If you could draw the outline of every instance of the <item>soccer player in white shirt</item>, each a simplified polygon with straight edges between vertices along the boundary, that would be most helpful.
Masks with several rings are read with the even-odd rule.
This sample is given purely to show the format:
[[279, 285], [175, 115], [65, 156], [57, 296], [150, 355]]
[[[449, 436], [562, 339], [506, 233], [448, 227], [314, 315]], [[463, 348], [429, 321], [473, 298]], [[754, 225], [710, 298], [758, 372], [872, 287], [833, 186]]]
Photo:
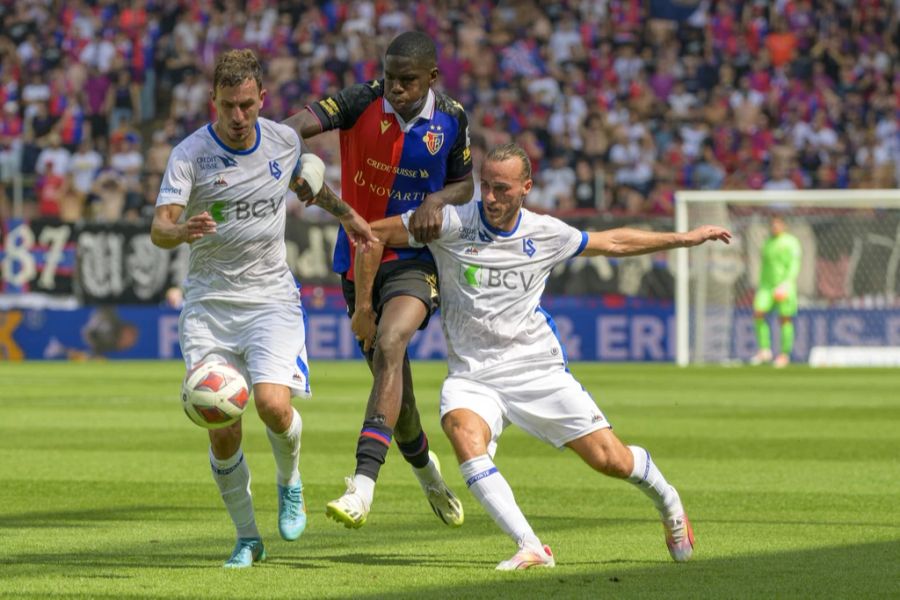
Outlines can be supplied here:
[[[518, 551], [496, 567], [503, 570], [556, 565], [551, 551], [535, 534], [516, 503], [513, 492], [492, 461], [501, 432], [510, 422], [553, 446], [571, 448], [591, 467], [606, 475], [625, 479], [640, 488], [654, 502], [663, 522], [668, 550], [675, 561], [687, 561], [693, 552], [693, 532], [677, 491], [667, 482], [644, 448], [624, 445], [612, 431], [609, 423], [590, 395], [567, 370], [565, 352], [550, 316], [540, 306], [540, 298], [552, 267], [575, 256], [629, 256], [673, 248], [695, 246], [714, 239], [728, 243], [732, 234], [720, 227], [704, 226], [686, 233], [662, 233], [623, 228], [599, 232], [581, 232], [555, 218], [521, 208], [532, 184], [529, 158], [519, 146], [507, 143], [488, 152], [481, 169], [481, 203], [444, 207], [441, 235], [429, 245], [437, 263], [441, 289], [442, 327], [448, 343], [449, 373], [441, 389], [441, 423], [453, 446], [469, 489], [496, 522], [518, 545]], [[408, 214], [372, 223], [373, 233], [387, 246], [416, 243], [407, 230]], [[357, 299], [369, 292], [381, 245], [368, 252], [357, 249]], [[359, 339], [370, 344], [376, 330], [373, 322], [358, 322], [354, 331]]]
[[[307, 397], [310, 393], [303, 314], [298, 287], [287, 265], [284, 235], [286, 214], [284, 198], [289, 188], [335, 214], [356, 243], [374, 242], [369, 226], [354, 210], [323, 188], [324, 163], [306, 151], [292, 128], [258, 117], [267, 92], [262, 88], [260, 64], [251, 50], [234, 50], [223, 53], [217, 61], [210, 97], [216, 106], [217, 121], [194, 132], [173, 149], [161, 185], [151, 230], [151, 241], [163, 248], [173, 248], [182, 243], [192, 244], [178, 337], [188, 372], [203, 361], [226, 361], [240, 369], [251, 384], [257, 412], [265, 424], [276, 464], [279, 503], [278, 520], [280, 536], [289, 541], [297, 539], [306, 527], [306, 515], [298, 466], [302, 420], [291, 404], [292, 396]], [[250, 473], [241, 448], [241, 421], [229, 427], [209, 431], [211, 471], [237, 531], [237, 543], [224, 567], [243, 568], [265, 559], [264, 547], [255, 520], [250, 489]]]

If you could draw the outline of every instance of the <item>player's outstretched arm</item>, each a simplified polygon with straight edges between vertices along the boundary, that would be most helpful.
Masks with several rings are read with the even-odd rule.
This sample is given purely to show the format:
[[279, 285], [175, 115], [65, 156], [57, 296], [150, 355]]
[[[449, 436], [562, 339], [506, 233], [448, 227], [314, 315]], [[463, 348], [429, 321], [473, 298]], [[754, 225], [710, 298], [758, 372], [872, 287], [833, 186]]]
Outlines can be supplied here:
[[445, 205], [464, 205], [472, 199], [474, 192], [474, 181], [471, 171], [465, 179], [447, 184], [443, 189], [428, 195], [423, 202], [415, 211], [409, 220], [410, 230], [416, 241], [425, 244], [431, 242], [440, 235], [442, 223], [442, 212]]
[[367, 248], [362, 245], [357, 245], [354, 268], [355, 302], [354, 312], [351, 322], [351, 327], [357, 339], [363, 342], [363, 351], [368, 352], [374, 342], [376, 330], [375, 313], [372, 298], [372, 291], [376, 274], [380, 265], [385, 244], [392, 247], [409, 247], [408, 234], [399, 215], [371, 223], [372, 233], [385, 243], [377, 242]]
[[183, 243], [192, 243], [205, 235], [216, 233], [216, 221], [206, 212], [192, 216], [183, 223], [177, 222], [185, 209], [182, 205], [170, 204], [157, 207], [151, 226], [151, 240], [154, 245], [166, 249], [174, 248]]
[[589, 232], [588, 237], [588, 242], [580, 256], [595, 256], [600, 255], [618, 257], [630, 256], [677, 248], [697, 246], [708, 241], [721, 241], [729, 244], [732, 236], [728, 230], [717, 226], [705, 225], [684, 233], [657, 232], [628, 228], [620, 228], [599, 232]]
[[327, 186], [323, 186], [314, 203], [327, 211], [338, 219], [353, 244], [367, 250], [372, 244], [379, 242], [379, 238], [374, 235], [369, 223], [350, 206], [339, 197]]
[[302, 201], [309, 205], [314, 204], [322, 208], [337, 218], [345, 230], [353, 244], [367, 246], [377, 241], [371, 232], [369, 225], [356, 211], [333, 192], [324, 182], [324, 164], [316, 155], [309, 153], [303, 153], [292, 176], [290, 188], [298, 197]]

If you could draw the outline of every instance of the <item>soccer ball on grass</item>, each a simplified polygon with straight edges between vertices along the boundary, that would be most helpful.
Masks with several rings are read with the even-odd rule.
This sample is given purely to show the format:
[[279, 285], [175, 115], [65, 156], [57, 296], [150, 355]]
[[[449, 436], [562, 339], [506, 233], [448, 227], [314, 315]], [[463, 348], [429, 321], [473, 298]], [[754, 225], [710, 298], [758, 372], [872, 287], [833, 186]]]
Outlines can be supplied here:
[[244, 377], [234, 366], [221, 362], [203, 362], [190, 371], [185, 378], [182, 389], [182, 404], [185, 412], [192, 422], [206, 429], [217, 429], [226, 427], [236, 422], [244, 412], [250, 396], [249, 388]]

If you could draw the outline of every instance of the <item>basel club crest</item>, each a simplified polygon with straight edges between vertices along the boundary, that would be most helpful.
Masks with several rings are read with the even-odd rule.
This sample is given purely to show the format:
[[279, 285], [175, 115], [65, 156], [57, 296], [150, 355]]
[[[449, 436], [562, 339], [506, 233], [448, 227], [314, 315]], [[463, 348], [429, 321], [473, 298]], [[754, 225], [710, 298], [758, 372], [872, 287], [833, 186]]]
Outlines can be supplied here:
[[428, 132], [422, 138], [424, 143], [430, 154], [435, 155], [442, 147], [444, 140], [444, 133], [441, 131], [442, 127], [438, 125], [431, 125]]

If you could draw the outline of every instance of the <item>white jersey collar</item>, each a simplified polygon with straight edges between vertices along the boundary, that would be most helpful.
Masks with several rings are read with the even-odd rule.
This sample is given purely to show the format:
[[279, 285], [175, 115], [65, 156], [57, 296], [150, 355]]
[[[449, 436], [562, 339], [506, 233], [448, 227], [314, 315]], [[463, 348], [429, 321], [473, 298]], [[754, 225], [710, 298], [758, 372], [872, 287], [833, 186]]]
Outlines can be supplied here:
[[419, 113], [407, 122], [396, 112], [391, 104], [387, 100], [383, 98], [383, 109], [385, 113], [394, 114], [401, 129], [406, 134], [419, 119], [431, 120], [433, 116], [436, 102], [435, 95], [432, 89], [429, 89], [425, 103]]

